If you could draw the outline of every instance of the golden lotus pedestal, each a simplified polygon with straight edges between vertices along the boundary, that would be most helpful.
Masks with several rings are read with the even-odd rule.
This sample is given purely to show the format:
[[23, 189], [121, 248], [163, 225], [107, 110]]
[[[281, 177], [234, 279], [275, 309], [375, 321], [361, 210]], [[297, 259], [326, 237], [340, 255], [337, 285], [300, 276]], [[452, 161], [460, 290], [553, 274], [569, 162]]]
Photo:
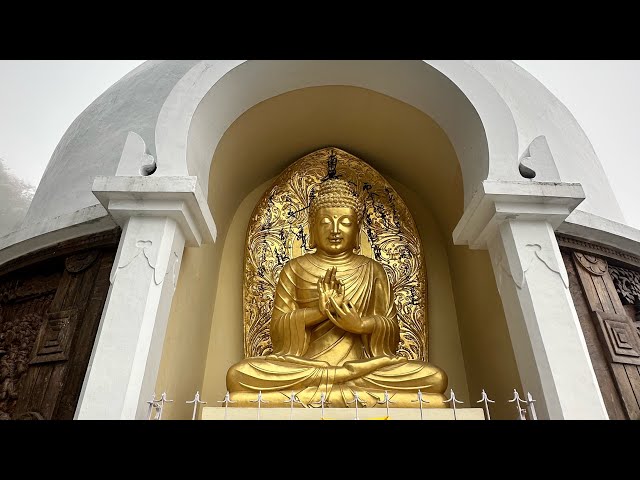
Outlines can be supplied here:
[[[225, 413], [225, 407], [203, 407], [201, 420], [324, 420], [355, 420], [356, 412], [355, 408], [324, 408], [324, 417], [320, 408], [271, 408], [240, 408], [228, 407]], [[421, 420], [421, 413], [419, 408], [390, 408], [388, 418], [386, 408], [358, 408], [358, 420]], [[457, 408], [455, 412], [455, 419], [453, 409], [429, 409], [425, 408], [422, 412], [422, 420], [485, 420], [483, 408]]]

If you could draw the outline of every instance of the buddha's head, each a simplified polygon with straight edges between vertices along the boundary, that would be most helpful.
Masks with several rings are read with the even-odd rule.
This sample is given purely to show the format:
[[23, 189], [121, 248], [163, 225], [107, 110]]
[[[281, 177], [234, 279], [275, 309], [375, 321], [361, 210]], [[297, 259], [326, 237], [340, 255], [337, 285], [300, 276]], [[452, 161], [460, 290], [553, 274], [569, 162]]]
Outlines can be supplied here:
[[348, 182], [338, 179], [330, 179], [320, 184], [315, 196], [310, 205], [309, 212], [310, 247], [318, 249], [329, 255], [336, 255], [352, 251], [359, 245], [360, 225], [362, 217], [362, 209], [357, 196]]

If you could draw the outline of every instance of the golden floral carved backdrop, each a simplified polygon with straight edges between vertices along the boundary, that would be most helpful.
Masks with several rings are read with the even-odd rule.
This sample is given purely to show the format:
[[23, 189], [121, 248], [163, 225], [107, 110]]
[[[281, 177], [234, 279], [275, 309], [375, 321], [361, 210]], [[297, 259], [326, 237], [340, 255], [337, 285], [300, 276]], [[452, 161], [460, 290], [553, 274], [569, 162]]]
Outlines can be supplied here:
[[412, 217], [404, 202], [394, 189], [375, 169], [353, 155], [336, 148], [325, 148], [305, 156], [292, 164], [283, 171], [257, 204], [250, 219], [246, 238], [243, 292], [245, 357], [269, 355], [272, 349], [269, 327], [276, 286], [281, 269], [288, 260], [312, 251], [309, 247], [308, 205], [319, 183], [329, 176], [336, 176], [351, 183], [360, 198], [364, 209], [360, 237], [360, 254], [373, 258], [383, 265], [393, 290], [400, 328], [400, 342], [396, 353], [410, 359], [428, 361], [428, 328], [426, 316], [426, 271], [418, 232]]

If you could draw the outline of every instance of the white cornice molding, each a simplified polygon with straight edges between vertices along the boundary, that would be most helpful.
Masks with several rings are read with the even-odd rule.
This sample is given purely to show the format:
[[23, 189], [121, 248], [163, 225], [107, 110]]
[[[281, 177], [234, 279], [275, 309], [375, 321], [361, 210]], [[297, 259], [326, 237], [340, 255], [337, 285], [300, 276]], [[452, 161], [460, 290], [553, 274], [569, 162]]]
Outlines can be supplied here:
[[101, 205], [97, 204], [74, 212], [31, 225], [27, 225], [21, 229], [4, 236], [0, 238], [0, 266], [5, 264], [22, 256], [62, 242], [87, 235], [91, 235], [116, 228], [116, 224], [107, 214]]
[[507, 220], [547, 220], [555, 230], [585, 198], [584, 191], [580, 183], [539, 182], [525, 181], [521, 182], [484, 180], [453, 231], [453, 240], [455, 245], [468, 245], [473, 249], [487, 249], [487, 243], [495, 233], [500, 224]]
[[197, 181], [197, 176], [99, 176], [94, 179], [92, 191], [117, 224], [123, 227], [130, 216], [148, 216], [173, 218], [180, 226], [186, 239], [186, 244], [190, 246], [199, 246], [204, 243], [214, 242], [216, 238], [216, 227], [208, 205]]
[[[632, 255], [628, 259], [635, 263], [640, 255], [640, 230], [625, 224], [619, 223], [597, 215], [579, 210], [575, 210], [557, 230], [556, 233], [568, 235], [584, 241], [593, 242], [617, 250], [617, 255], [627, 256]], [[606, 250], [601, 253], [607, 255]]]

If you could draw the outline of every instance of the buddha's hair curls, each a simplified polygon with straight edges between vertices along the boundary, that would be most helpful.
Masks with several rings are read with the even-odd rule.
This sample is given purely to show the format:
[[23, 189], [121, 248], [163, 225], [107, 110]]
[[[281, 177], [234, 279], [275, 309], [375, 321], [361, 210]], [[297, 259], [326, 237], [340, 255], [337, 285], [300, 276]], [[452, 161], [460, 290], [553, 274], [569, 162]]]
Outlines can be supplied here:
[[348, 182], [340, 179], [328, 179], [322, 183], [317, 188], [315, 196], [310, 203], [309, 212], [309, 221], [310, 225], [314, 224], [317, 212], [322, 208], [337, 208], [341, 207], [352, 208], [357, 216], [358, 224], [361, 224], [363, 213], [362, 205], [355, 191]]

